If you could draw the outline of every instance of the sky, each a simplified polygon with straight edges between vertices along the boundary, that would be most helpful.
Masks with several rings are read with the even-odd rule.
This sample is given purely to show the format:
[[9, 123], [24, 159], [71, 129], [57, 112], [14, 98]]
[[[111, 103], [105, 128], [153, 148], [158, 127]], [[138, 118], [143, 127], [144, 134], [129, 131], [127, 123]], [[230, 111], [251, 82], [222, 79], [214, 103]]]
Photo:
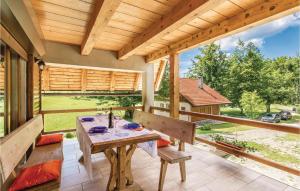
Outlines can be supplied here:
[[[246, 42], [253, 42], [261, 51], [265, 58], [275, 58], [281, 56], [294, 56], [300, 52], [300, 12], [293, 14], [273, 21], [250, 29], [234, 35], [226, 37], [214, 43], [219, 44], [222, 50], [229, 54], [232, 52], [239, 39], [240, 39]], [[191, 66], [193, 58], [200, 52], [201, 46], [194, 48], [180, 54], [180, 74], [183, 78], [185, 74]]]

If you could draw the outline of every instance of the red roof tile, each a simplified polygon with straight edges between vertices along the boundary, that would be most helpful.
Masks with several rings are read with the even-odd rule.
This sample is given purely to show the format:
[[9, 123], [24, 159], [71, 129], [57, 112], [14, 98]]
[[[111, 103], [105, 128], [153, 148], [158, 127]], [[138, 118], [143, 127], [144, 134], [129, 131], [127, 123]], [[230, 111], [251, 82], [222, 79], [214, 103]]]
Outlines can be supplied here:
[[203, 88], [199, 88], [198, 84], [198, 80], [184, 78], [180, 78], [180, 94], [188, 101], [194, 106], [211, 105], [218, 105], [227, 104], [231, 103], [228, 99], [215, 90], [211, 88], [205, 84], [203, 84]]

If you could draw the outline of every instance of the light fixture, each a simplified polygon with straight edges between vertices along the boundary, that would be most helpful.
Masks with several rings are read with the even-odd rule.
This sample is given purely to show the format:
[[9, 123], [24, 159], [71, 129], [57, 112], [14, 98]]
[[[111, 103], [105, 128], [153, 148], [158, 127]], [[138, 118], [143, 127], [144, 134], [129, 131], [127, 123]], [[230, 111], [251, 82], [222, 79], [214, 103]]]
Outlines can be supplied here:
[[42, 59], [34, 57], [36, 58], [34, 58], [35, 64], [36, 62], [39, 66], [39, 68], [42, 72], [45, 68], [45, 63]]

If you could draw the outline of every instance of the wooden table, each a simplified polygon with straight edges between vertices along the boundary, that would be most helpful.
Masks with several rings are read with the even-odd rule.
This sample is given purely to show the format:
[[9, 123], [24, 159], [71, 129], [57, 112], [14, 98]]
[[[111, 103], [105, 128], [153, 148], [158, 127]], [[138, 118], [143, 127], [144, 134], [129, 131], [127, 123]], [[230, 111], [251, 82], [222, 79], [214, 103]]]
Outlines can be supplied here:
[[[159, 134], [153, 133], [148, 133], [150, 134], [133, 137], [116, 140], [109, 141], [93, 142], [91, 140], [91, 154], [103, 152], [109, 161], [111, 165], [110, 176], [107, 185], [107, 190], [110, 191], [116, 190], [120, 191], [124, 190], [129, 191], [138, 191], [143, 190], [138, 184], [134, 183], [131, 167], [131, 160], [134, 152], [137, 147], [138, 142], [139, 143], [156, 140], [160, 138]], [[84, 136], [86, 139], [90, 138], [86, 131]], [[116, 148], [116, 151], [113, 149]]]

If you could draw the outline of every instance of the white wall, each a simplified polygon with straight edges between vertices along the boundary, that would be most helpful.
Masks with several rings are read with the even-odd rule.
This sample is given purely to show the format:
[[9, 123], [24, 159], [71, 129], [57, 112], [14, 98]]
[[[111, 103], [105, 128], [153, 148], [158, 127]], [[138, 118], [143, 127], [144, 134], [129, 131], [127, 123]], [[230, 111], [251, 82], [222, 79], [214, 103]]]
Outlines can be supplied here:
[[[161, 103], [162, 105], [163, 103], [163, 107], [166, 108], [167, 108], [167, 104], [169, 104], [169, 102], [167, 101], [154, 101], [154, 106], [158, 107], [162, 107]], [[180, 108], [179, 108], [181, 111], [181, 107], [185, 107], [185, 111], [191, 111], [191, 105], [189, 103], [185, 102], [180, 102]], [[169, 112], [166, 112], [155, 110], [154, 113], [155, 114], [169, 117]], [[180, 120], [191, 121], [191, 117], [187, 115], [180, 115], [179, 118]]]

